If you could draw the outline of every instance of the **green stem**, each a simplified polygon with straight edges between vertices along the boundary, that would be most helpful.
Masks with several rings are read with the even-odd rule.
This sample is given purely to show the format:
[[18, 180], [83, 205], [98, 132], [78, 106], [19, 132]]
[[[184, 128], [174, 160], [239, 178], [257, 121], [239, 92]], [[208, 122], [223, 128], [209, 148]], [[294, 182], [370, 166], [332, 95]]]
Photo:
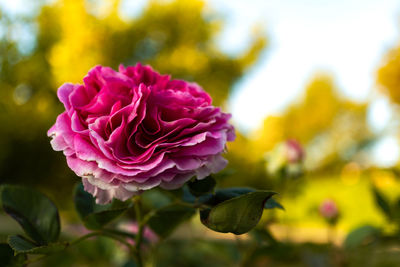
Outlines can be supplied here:
[[[198, 208], [200, 209], [209, 208], [209, 206], [202, 204], [198, 203], [200, 204], [196, 205], [188, 203], [181, 201], [175, 201], [170, 204], [177, 204], [188, 207], [197, 209]], [[159, 209], [155, 209], [150, 211], [141, 219], [141, 223], [143, 226], [147, 224], [147, 223], [158, 210]]]
[[134, 253], [135, 248], [123, 238], [114, 234], [106, 232], [101, 231], [102, 235], [103, 236], [108, 237], [115, 240], [120, 242], [120, 243], [125, 245], [130, 251]]
[[335, 230], [336, 230], [334, 225], [329, 225], [327, 231], [327, 240], [329, 244], [334, 245], [335, 239]]
[[102, 236], [110, 238], [115, 240], [118, 241], [126, 246], [132, 252], [134, 252], [135, 248], [123, 238], [115, 233], [113, 233], [109, 230], [105, 230], [107, 229], [99, 231], [92, 232], [77, 239], [68, 244], [71, 246], [77, 244], [91, 237], [98, 236]]
[[87, 239], [92, 237], [101, 235], [101, 233], [99, 232], [92, 232], [90, 233], [85, 235], [78, 238], [78, 239], [74, 240], [68, 244], [71, 246], [77, 244]]
[[136, 237], [136, 235], [131, 233], [115, 229], [109, 229], [107, 228], [102, 230], [105, 232], [109, 232], [108, 233], [129, 238], [134, 241], [135, 241]]
[[241, 241], [237, 235], [235, 235], [236, 246], [237, 246], [240, 257], [239, 264], [240, 267], [244, 266], [244, 247]]
[[135, 244], [135, 248], [137, 263], [139, 267], [143, 267], [143, 261], [141, 251], [141, 245], [143, 238], [143, 234], [144, 224], [142, 218], [142, 209], [141, 205], [140, 196], [137, 196], [135, 200], [135, 206], [136, 218], [138, 226], [138, 231], [136, 237]]

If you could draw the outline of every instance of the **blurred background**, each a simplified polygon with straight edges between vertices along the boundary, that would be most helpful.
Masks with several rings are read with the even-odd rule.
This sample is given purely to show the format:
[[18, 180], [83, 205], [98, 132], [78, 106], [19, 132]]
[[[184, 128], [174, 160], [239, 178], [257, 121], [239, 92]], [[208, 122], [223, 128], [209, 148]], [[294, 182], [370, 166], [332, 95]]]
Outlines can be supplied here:
[[[258, 233], [235, 240], [233, 236], [215, 234], [203, 228], [197, 221], [185, 226], [155, 254], [160, 259], [155, 266], [203, 266], [204, 259], [218, 266], [236, 266], [239, 261], [258, 266], [400, 266], [400, 194], [399, 159], [400, 87], [399, 2], [394, 0], [282, 1], [240, 0], [152, 0], [36, 0], [0, 0], [0, 183], [28, 184], [46, 192], [62, 210], [65, 226], [74, 221], [71, 198], [73, 185], [80, 180], [68, 169], [63, 154], [52, 151], [46, 133], [63, 107], [56, 97], [56, 89], [65, 82], [80, 82], [91, 67], [100, 63], [116, 69], [119, 64], [132, 65], [141, 62], [173, 77], [197, 82], [212, 95], [214, 103], [232, 113], [238, 139], [228, 146], [229, 167], [217, 176], [219, 186], [246, 186], [262, 189], [271, 189], [280, 193], [278, 200], [286, 209], [266, 213]], [[92, 243], [91, 248], [69, 252], [83, 266], [94, 261], [110, 266], [114, 256], [106, 243]], [[0, 213], [0, 235], [2, 240], [15, 227]], [[241, 249], [249, 239], [261, 241], [251, 250]], [[186, 255], [178, 262], [172, 255], [178, 251]], [[268, 234], [269, 246], [263, 243]], [[193, 242], [189, 247], [183, 242]]]

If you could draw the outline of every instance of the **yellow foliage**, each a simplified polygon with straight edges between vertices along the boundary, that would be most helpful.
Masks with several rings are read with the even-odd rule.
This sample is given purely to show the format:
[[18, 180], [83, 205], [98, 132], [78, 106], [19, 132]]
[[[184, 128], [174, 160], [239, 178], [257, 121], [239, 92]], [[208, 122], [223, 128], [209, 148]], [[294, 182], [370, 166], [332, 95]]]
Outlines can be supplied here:
[[385, 59], [384, 65], [378, 70], [377, 77], [377, 81], [380, 86], [381, 84], [381, 90], [387, 94], [394, 103], [400, 103], [400, 46], [390, 51], [387, 55]]
[[361, 175], [361, 169], [359, 165], [355, 162], [349, 162], [351, 163], [347, 163], [342, 169], [340, 177], [344, 185], [354, 185], [358, 183], [360, 179]]
[[396, 183], [396, 178], [394, 174], [392, 172], [383, 170], [376, 170], [372, 172], [371, 173], [371, 178], [373, 183], [377, 188], [382, 189], [388, 189], [393, 188]]
[[97, 32], [95, 21], [87, 13], [83, 2], [79, 0], [72, 0], [58, 3], [58, 7], [60, 10], [59, 14], [63, 14], [59, 17], [61, 29], [61, 39], [53, 48], [50, 53], [50, 62], [57, 85], [66, 81], [75, 82], [80, 82], [89, 69], [100, 62], [101, 55], [99, 53], [98, 44], [102, 42], [102, 35]]
[[263, 125], [254, 135], [251, 139], [254, 157], [260, 158], [277, 144], [287, 139], [295, 139], [308, 148], [306, 155], [306, 168], [311, 169], [327, 165], [337, 160], [353, 146], [357, 146], [357, 142], [361, 142], [369, 137], [370, 135], [366, 122], [366, 104], [355, 103], [342, 98], [337, 94], [337, 90], [330, 75], [318, 75], [308, 84], [303, 98], [290, 106], [279, 116], [270, 116], [266, 118]]
[[58, 16], [56, 21], [60, 26], [60, 39], [52, 48], [49, 56], [49, 60], [55, 80], [56, 86], [67, 81], [72, 82], [81, 82], [83, 78], [90, 68], [98, 64], [102, 64], [105, 60], [101, 47], [108, 37], [107, 29], [123, 27], [124, 24], [118, 16], [117, 12], [117, 8], [119, 1], [111, 0], [108, 1], [112, 8], [107, 11], [103, 10], [100, 15], [105, 16], [105, 18], [100, 19], [89, 13], [85, 5], [85, 1], [79, 0], [58, 1], [54, 7], [57, 14], [63, 14]]
[[340, 107], [340, 101], [335, 93], [335, 88], [331, 77], [326, 75], [322, 75], [314, 78], [311, 83], [307, 86], [305, 96], [301, 102], [290, 107], [284, 116], [286, 136], [287, 138], [292, 137], [297, 139], [303, 143], [307, 142], [314, 137], [315, 133], [327, 128], [330, 126]]
[[186, 71], [194, 74], [198, 73], [202, 73], [208, 66], [209, 61], [206, 54], [192, 46], [188, 46], [187, 44], [183, 44], [180, 46], [176, 47], [169, 53], [164, 53], [159, 56], [156, 60], [158, 62], [158, 66], [162, 69], [166, 69], [170, 68], [174, 69], [179, 72]]
[[254, 133], [250, 138], [252, 146], [253, 156], [251, 157], [256, 160], [263, 157], [266, 151], [272, 150], [276, 144], [282, 142], [285, 138], [284, 118], [279, 116], [268, 116], [264, 121], [263, 127]]
[[116, 68], [119, 64], [132, 65], [138, 62], [152, 65], [158, 72], [171, 74], [174, 78], [185, 79], [195, 81], [204, 87], [212, 96], [215, 104], [220, 105], [226, 98], [235, 80], [243, 74], [245, 70], [255, 62], [267, 43], [264, 34], [256, 33], [250, 46], [243, 54], [235, 56], [226, 55], [216, 47], [213, 38], [221, 26], [221, 22], [210, 10], [206, 9], [204, 0], [187, 1], [183, 0], [168, 1], [154, 0], [150, 1], [139, 17], [125, 21], [120, 18], [118, 11], [120, 0], [104, 0], [99, 2], [89, 3], [83, 0], [59, 1], [43, 9], [38, 21], [41, 36], [40, 41], [46, 41], [47, 33], [54, 33], [46, 55], [51, 68], [54, 89], [64, 82], [80, 82], [89, 69], [95, 65], [100, 64]]

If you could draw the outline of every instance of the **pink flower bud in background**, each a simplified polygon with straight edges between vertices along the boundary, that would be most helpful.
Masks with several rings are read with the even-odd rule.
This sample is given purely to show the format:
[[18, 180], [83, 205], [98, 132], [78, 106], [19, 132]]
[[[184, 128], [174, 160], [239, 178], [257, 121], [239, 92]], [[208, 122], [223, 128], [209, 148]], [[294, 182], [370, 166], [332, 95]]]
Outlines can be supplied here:
[[279, 175], [283, 171], [287, 175], [291, 177], [297, 177], [302, 174], [303, 164], [305, 153], [300, 143], [293, 139], [287, 139], [287, 140], [275, 146], [273, 150], [266, 153], [265, 155], [266, 165], [266, 169], [269, 174], [275, 175]]
[[328, 220], [334, 220], [338, 218], [339, 213], [338, 208], [336, 204], [333, 200], [329, 199], [327, 199], [323, 201], [319, 207], [319, 212], [321, 216]]
[[286, 155], [288, 162], [292, 163], [296, 163], [301, 162], [304, 158], [305, 153], [300, 143], [293, 139], [289, 139], [285, 142], [286, 150]]

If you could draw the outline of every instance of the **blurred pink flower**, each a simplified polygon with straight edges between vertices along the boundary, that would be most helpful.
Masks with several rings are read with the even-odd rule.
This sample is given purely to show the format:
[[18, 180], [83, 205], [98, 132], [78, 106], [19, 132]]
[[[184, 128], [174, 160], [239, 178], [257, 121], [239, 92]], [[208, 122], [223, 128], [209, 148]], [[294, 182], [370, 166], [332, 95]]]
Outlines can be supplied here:
[[319, 211], [322, 217], [323, 217], [328, 220], [336, 219], [338, 217], [339, 213], [336, 203], [332, 200], [331, 199], [327, 199], [323, 201], [319, 207]]
[[288, 175], [294, 177], [298, 176], [302, 174], [303, 166], [303, 162], [305, 154], [304, 150], [300, 144], [296, 140], [292, 139], [287, 139], [287, 140], [275, 146], [273, 150], [266, 153], [265, 155], [266, 165], [266, 169], [269, 174], [275, 175], [279, 174], [283, 171]]
[[290, 163], [296, 163], [301, 162], [304, 158], [305, 153], [300, 143], [293, 139], [288, 139], [285, 144], [286, 146], [286, 154], [287, 158]]
[[211, 105], [212, 98], [198, 85], [181, 80], [173, 80], [167, 75], [161, 75], [148, 66], [137, 65], [128, 67], [120, 66], [118, 72], [108, 67], [98, 66], [94, 67], [83, 80], [83, 84], [64, 84], [58, 90], [58, 96], [66, 110], [58, 116], [56, 122], [47, 133], [52, 139], [51, 144], [54, 150], [63, 152], [66, 157], [68, 165], [76, 174], [82, 178], [85, 189], [96, 197], [97, 203], [108, 203], [113, 197], [123, 201], [140, 192], [158, 186], [167, 189], [177, 189], [194, 176], [201, 180], [212, 173], [220, 172], [228, 163], [221, 155], [225, 150], [226, 142], [235, 140], [234, 127], [227, 122], [232, 115], [221, 112], [220, 108]]

